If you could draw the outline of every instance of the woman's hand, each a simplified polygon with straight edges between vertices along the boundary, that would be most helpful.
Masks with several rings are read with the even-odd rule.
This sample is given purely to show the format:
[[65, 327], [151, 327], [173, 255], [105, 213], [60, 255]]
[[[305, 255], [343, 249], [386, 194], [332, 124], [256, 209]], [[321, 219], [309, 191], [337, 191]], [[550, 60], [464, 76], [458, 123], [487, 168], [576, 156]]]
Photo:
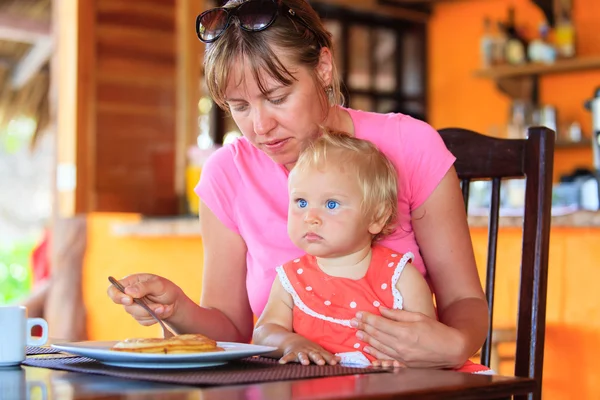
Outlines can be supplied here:
[[151, 274], [133, 274], [118, 281], [125, 287], [125, 295], [110, 284], [107, 291], [108, 295], [114, 303], [123, 305], [126, 311], [142, 325], [147, 326], [157, 323], [142, 307], [133, 302], [133, 298], [140, 298], [146, 296], [145, 300], [148, 306], [162, 319], [167, 320], [175, 314], [180, 303], [187, 298], [180, 287], [168, 280], [159, 276]]
[[466, 360], [465, 350], [465, 338], [461, 332], [425, 315], [401, 310], [394, 310], [380, 307], [381, 317], [365, 312], [359, 312], [351, 324], [358, 329], [356, 336], [368, 344], [363, 350], [378, 359], [373, 365], [382, 366], [382, 360], [393, 359], [408, 367], [427, 368], [452, 368], [461, 366]]
[[312, 362], [318, 365], [326, 365], [324, 364], [334, 365], [338, 363], [339, 357], [336, 356], [327, 351], [315, 343], [299, 335], [294, 335], [294, 338], [286, 343], [283, 349], [283, 355], [279, 361], [281, 364], [285, 364], [289, 362], [297, 362], [303, 365], [308, 365]]

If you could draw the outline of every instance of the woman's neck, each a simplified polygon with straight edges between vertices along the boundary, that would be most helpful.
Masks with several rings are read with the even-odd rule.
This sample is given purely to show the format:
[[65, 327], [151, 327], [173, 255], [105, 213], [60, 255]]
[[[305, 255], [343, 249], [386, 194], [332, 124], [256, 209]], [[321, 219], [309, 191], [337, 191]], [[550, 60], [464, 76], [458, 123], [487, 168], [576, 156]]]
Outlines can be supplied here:
[[327, 117], [324, 122], [324, 125], [330, 129], [350, 133], [348, 134], [354, 135], [354, 125], [352, 119], [349, 114], [346, 110], [339, 106], [334, 106], [330, 108], [329, 113]]
[[370, 264], [372, 252], [370, 242], [368, 245], [350, 254], [337, 257], [316, 257], [317, 264], [322, 271], [328, 275], [338, 277], [342, 277], [352, 279], [360, 279], [365, 276]]
[[[346, 110], [339, 106], [331, 107], [327, 116], [323, 121], [322, 125], [332, 130], [342, 131], [354, 136], [354, 124], [352, 119], [350, 115]], [[282, 167], [285, 171], [286, 175], [289, 175], [289, 171], [293, 169], [295, 162], [290, 164], [282, 165]]]

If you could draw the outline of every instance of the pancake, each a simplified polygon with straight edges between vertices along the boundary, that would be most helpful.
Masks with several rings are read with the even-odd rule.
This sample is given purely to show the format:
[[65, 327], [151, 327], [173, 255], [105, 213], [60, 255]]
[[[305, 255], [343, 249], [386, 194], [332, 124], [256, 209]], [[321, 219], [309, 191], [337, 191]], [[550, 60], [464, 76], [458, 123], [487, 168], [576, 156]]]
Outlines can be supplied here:
[[132, 338], [119, 342], [110, 349], [114, 351], [128, 352], [162, 354], [173, 354], [196, 353], [224, 351], [224, 349], [217, 346], [217, 342], [200, 334], [185, 334], [177, 335], [169, 339], [155, 338]]

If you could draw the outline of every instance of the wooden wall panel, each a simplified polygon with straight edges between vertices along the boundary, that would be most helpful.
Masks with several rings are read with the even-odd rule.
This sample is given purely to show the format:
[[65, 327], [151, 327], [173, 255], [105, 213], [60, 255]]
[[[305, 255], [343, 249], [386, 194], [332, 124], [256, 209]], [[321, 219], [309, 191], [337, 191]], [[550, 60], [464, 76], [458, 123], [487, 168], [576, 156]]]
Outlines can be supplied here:
[[159, 114], [149, 115], [143, 118], [137, 116], [130, 113], [117, 114], [109, 112], [105, 113], [103, 109], [99, 109], [97, 115], [97, 130], [103, 132], [111, 132], [111, 135], [120, 139], [125, 139], [129, 138], [141, 141], [153, 141], [159, 139], [175, 122], [175, 115], [168, 116]]
[[98, 104], [102, 104], [106, 103], [113, 104], [119, 104], [125, 106], [132, 104], [140, 106], [156, 108], [156, 107], [165, 109], [160, 111], [169, 111], [174, 107], [175, 101], [175, 95], [174, 91], [164, 87], [153, 87], [148, 84], [141, 85], [122, 82], [99, 82], [97, 89], [97, 98]]
[[95, 175], [93, 179], [94, 204], [93, 211], [137, 212], [149, 215], [175, 215], [178, 211], [178, 201], [175, 189], [176, 99], [177, 60], [176, 11], [176, 0], [95, 0], [95, 80], [94, 103]]
[[110, 211], [162, 215], [176, 215], [186, 211], [186, 187], [185, 174], [187, 149], [195, 143], [199, 130], [197, 118], [203, 45], [196, 38], [194, 26], [196, 14], [205, 8], [205, 0], [53, 0], [53, 33], [57, 46], [52, 58], [51, 103], [57, 134], [57, 179], [60, 183], [55, 194], [56, 216], [67, 217], [84, 213]]

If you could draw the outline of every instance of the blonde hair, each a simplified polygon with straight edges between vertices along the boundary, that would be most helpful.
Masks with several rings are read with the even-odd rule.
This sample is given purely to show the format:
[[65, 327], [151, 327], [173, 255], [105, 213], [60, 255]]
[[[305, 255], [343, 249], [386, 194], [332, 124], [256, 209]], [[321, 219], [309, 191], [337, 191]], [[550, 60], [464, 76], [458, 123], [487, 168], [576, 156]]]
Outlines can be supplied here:
[[372, 239], [378, 240], [394, 232], [398, 211], [397, 172], [390, 160], [372, 143], [366, 140], [359, 139], [341, 131], [329, 131], [323, 128], [323, 134], [318, 138], [310, 143], [301, 153], [292, 171], [300, 171], [310, 168], [324, 169], [332, 161], [338, 165], [354, 169], [362, 194], [362, 210], [365, 216], [375, 221], [380, 221], [388, 215], [384, 222], [383, 230]]
[[[285, 4], [297, 13], [294, 17], [280, 12], [273, 24], [263, 31], [257, 32], [248, 32], [241, 29], [237, 18], [232, 18], [231, 24], [216, 41], [206, 46], [204, 61], [204, 71], [208, 91], [213, 100], [224, 110], [229, 110], [225, 98], [225, 90], [230, 76], [230, 72], [239, 67], [240, 60], [249, 62], [256, 82], [262, 93], [266, 94], [263, 72], [284, 86], [290, 86], [296, 79], [293, 73], [285, 67], [278, 53], [287, 55], [294, 65], [306, 67], [311, 72], [315, 84], [321, 86], [320, 97], [324, 111], [330, 106], [343, 104], [343, 97], [341, 93], [340, 78], [334, 60], [332, 35], [326, 29], [318, 15], [306, 0], [285, 0]], [[321, 51], [326, 46], [332, 54], [332, 81], [328, 86], [317, 77], [316, 68], [319, 62]], [[244, 0], [231, 0], [223, 7], [230, 8], [240, 4]], [[297, 18], [301, 18], [311, 29], [304, 26]]]

